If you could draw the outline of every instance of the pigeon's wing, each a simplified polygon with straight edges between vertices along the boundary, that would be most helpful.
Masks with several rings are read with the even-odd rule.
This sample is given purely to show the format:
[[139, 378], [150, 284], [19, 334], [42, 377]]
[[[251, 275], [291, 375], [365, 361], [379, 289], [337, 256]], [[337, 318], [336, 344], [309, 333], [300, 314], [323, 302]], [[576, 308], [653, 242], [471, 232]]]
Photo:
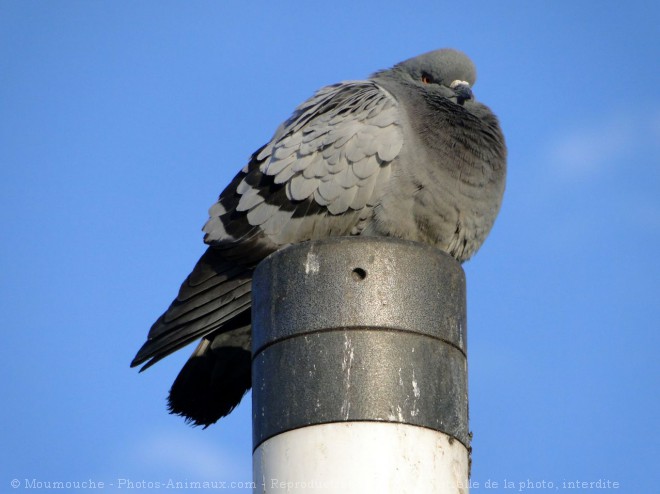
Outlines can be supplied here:
[[251, 303], [251, 288], [252, 270], [238, 264], [227, 261], [213, 248], [209, 248], [199, 260], [191, 273], [181, 285], [177, 298], [173, 301], [168, 309], [151, 327], [147, 340], [138, 352], [131, 364], [132, 367], [147, 362], [140, 370], [144, 370], [163, 358], [193, 341], [209, 334], [221, 327], [229, 331], [236, 326], [238, 316], [250, 311]]
[[400, 152], [403, 142], [398, 104], [392, 95], [371, 81], [352, 81], [325, 87], [296, 109], [291, 118], [281, 125], [270, 142], [254, 155], [249, 165], [237, 176], [210, 211], [211, 218], [205, 226], [205, 241], [216, 248], [228, 250], [227, 255], [243, 262], [263, 259], [263, 251], [272, 251], [286, 244], [338, 235], [358, 234], [385, 190], [391, 174], [391, 164]]
[[194, 340], [215, 332], [235, 329], [234, 319], [250, 309], [252, 268], [270, 253], [287, 244], [330, 236], [358, 234], [385, 190], [391, 171], [391, 164], [398, 154], [403, 144], [398, 104], [392, 96], [372, 81], [347, 82], [324, 88], [297, 109], [289, 120], [282, 124], [270, 142], [254, 154], [249, 163], [232, 181], [210, 211], [210, 218], [204, 228], [206, 241], [210, 246], [181, 287], [177, 298], [151, 328], [147, 340], [133, 361], [133, 367], [149, 360], [144, 369]]

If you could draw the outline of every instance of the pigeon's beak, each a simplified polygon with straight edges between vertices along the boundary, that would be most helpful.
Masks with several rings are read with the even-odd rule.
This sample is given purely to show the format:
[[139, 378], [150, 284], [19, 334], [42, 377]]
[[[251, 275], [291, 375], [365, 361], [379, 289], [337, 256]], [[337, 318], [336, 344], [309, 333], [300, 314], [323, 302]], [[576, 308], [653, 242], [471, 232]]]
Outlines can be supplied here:
[[462, 105], [466, 100], [473, 100], [473, 94], [469, 83], [465, 81], [455, 80], [450, 84], [450, 88], [454, 90], [456, 94], [457, 98], [457, 102]]

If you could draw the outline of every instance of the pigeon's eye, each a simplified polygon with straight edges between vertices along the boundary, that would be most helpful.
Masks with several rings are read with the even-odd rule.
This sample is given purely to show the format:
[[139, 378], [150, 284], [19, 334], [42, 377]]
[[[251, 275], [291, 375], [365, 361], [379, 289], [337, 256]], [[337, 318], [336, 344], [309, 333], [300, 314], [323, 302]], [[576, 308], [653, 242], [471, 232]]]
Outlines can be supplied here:
[[430, 84], [435, 82], [432, 76], [426, 73], [423, 73], [421, 77], [421, 81], [425, 84]]

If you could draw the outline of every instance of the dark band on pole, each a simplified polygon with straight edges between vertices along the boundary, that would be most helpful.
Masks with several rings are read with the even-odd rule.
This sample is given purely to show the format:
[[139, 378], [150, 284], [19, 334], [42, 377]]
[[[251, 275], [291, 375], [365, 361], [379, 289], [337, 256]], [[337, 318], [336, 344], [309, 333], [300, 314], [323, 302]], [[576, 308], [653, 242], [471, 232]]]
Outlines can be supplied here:
[[252, 354], [253, 447], [278, 434], [305, 426], [334, 422], [361, 421], [393, 422], [420, 426], [444, 432], [469, 447], [467, 395], [465, 289], [464, 273], [459, 263], [441, 251], [422, 244], [378, 237], [340, 238], [298, 244], [272, 254], [258, 266], [253, 279], [253, 331]]

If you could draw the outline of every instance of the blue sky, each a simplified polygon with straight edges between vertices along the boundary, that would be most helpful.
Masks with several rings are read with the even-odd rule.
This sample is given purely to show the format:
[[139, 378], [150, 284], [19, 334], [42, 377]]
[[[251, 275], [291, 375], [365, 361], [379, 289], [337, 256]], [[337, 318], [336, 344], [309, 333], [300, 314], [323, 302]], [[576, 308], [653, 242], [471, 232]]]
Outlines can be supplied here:
[[[200, 229], [216, 196], [294, 107], [326, 83], [362, 78], [404, 59], [440, 47], [457, 47], [470, 55], [480, 71], [474, 94], [498, 114], [509, 145], [509, 177], [503, 208], [491, 236], [476, 257], [465, 265], [468, 282], [469, 382], [475, 492], [499, 492], [505, 479], [512, 482], [617, 481], [625, 494], [658, 491], [658, 373], [660, 201], [660, 3], [649, 1], [351, 2], [125, 1], [60, 1], [0, 0], [0, 221], [2, 225], [0, 299], [3, 321], [0, 487], [4, 492], [12, 479], [92, 480], [118, 486], [121, 479], [134, 482], [217, 480], [235, 482], [251, 480], [250, 398], [227, 419], [204, 431], [165, 413], [165, 394], [192, 349], [184, 349], [140, 375], [128, 366], [152, 322], [165, 309], [204, 248]], [[500, 483], [498, 489], [483, 486], [489, 479]]]

